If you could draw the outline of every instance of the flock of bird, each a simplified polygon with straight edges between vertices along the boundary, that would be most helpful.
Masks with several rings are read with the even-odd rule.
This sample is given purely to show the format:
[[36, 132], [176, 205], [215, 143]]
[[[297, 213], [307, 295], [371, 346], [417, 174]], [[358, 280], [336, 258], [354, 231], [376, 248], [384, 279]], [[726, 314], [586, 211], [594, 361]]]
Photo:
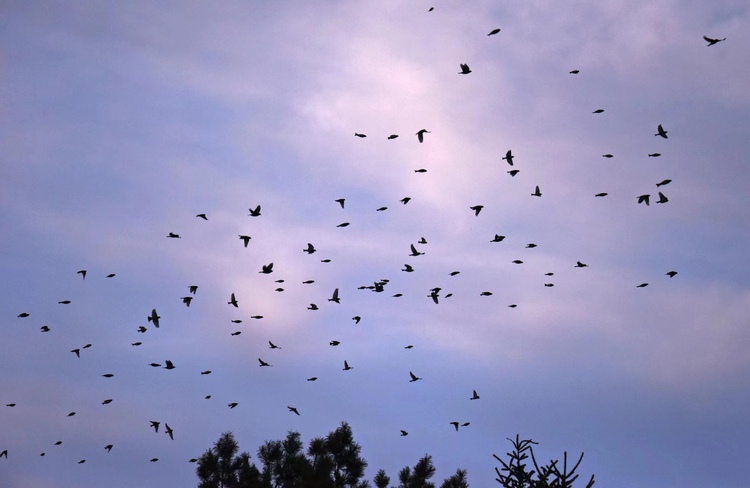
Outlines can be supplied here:
[[[137, 327], [136, 333], [145, 335], [150, 326], [159, 330], [163, 320], [155, 306], [145, 317], [145, 322]], [[166, 422], [144, 418], [141, 427], [159, 433], [160, 425], [164, 427], [162, 431], [170, 440], [175, 440], [175, 432]], [[521, 170], [517, 164], [517, 155], [509, 148], [501, 158], [511, 168], [506, 172], [514, 178]], [[409, 245], [405, 256], [416, 258], [425, 254], [423, 247], [428, 241], [423, 237]], [[443, 288], [434, 287], [426, 291], [426, 298], [438, 305], [443, 300], [451, 297], [452, 293], [441, 295]], [[188, 295], [174, 296], [189, 308], [198, 294], [199, 285], [188, 284]], [[378, 294], [384, 292], [390, 280], [381, 279], [358, 287]], [[169, 359], [159, 362], [148, 363], [150, 367], [172, 370], [182, 366]], [[226, 304], [235, 309], [240, 309], [242, 296], [237, 292], [232, 292], [228, 295]], [[83, 360], [84, 351], [92, 347], [91, 343], [69, 349], [75, 358]], [[343, 297], [337, 286], [332, 291], [327, 301], [337, 305], [342, 304]], [[261, 204], [248, 209], [247, 217], [264, 218]], [[266, 275], [277, 273], [273, 261], [263, 265], [258, 273]], [[452, 420], [445, 423], [447, 428], [453, 427], [457, 431], [462, 427], [470, 426], [470, 422]], [[404, 371], [404, 380], [413, 383], [424, 380], [411, 371]], [[652, 194], [646, 193], [635, 196], [637, 204], [650, 204]], [[251, 247], [253, 237], [246, 234], [238, 234], [243, 248]], [[313, 243], [302, 244], [301, 252], [311, 255], [318, 251]], [[668, 140], [668, 131], [659, 123], [654, 136]], [[429, 130], [421, 129], [414, 133], [419, 144], [424, 143]], [[467, 63], [460, 63], [459, 75], [467, 75], [473, 73]], [[258, 357], [258, 368], [274, 367], [270, 360]], [[417, 267], [406, 262], [399, 270], [406, 273], [414, 273]], [[657, 204], [664, 204], [670, 201], [662, 191], [657, 191]], [[288, 405], [287, 410], [298, 417], [304, 414], [298, 406]], [[27, 321], [33, 320], [33, 313], [25, 310], [16, 316]], [[475, 205], [468, 208], [477, 218], [483, 209], [484, 205]], [[346, 198], [337, 198], [330, 202], [345, 210]], [[284, 279], [274, 281], [275, 292], [283, 292]], [[341, 369], [347, 373], [355, 367], [344, 359]], [[499, 243], [505, 239], [504, 235], [495, 234], [488, 242]], [[529, 195], [536, 197], [544, 196], [537, 184]], [[725, 40], [704, 37], [710, 47]], [[165, 237], [172, 239], [182, 239], [182, 235], [169, 231]], [[578, 269], [590, 266], [580, 260], [570, 265]], [[45, 334], [54, 331], [50, 326], [40, 324], [40, 331]], [[196, 218], [209, 223], [211, 218], [205, 213], [199, 213]], [[665, 179], [655, 184], [659, 189], [671, 183], [671, 179]], [[306, 310], [313, 311], [320, 310], [320, 305], [310, 302]], [[477, 390], [471, 390], [471, 395], [466, 400], [480, 400]], [[101, 447], [109, 452], [117, 445], [114, 441]], [[268, 339], [268, 349], [273, 350], [283, 349]], [[87, 283], [87, 270], [82, 269], [76, 272]], [[234, 409], [240, 405], [237, 401], [230, 401], [225, 408]], [[0, 452], [0, 458], [10, 459], [8, 448]], [[329, 340], [328, 345], [333, 348], [341, 344], [340, 340]], [[494, 295], [491, 291], [483, 290], [478, 294], [485, 297]], [[352, 319], [356, 325], [362, 320], [362, 315], [354, 315]], [[405, 206], [410, 202], [411, 197], [404, 197], [399, 202]], [[130, 342], [132, 347], [142, 346], [143, 340]], [[17, 408], [17, 402], [7, 402], [6, 408]], [[398, 133], [385, 136], [387, 140], [398, 139]], [[344, 229], [351, 222], [342, 222], [335, 226]], [[670, 270], [665, 274], [671, 279], [678, 271]], [[200, 376], [210, 375], [212, 370], [200, 370]], [[593, 195], [598, 198], [606, 197], [609, 193], [601, 192]], [[355, 137], [366, 138], [366, 133], [354, 132]], [[493, 29], [487, 36], [497, 35], [501, 29]], [[406, 436], [410, 433], [404, 429], [399, 429], [400, 436]], [[115, 400], [108, 398], [101, 402], [107, 406]], [[100, 375], [108, 379], [115, 376], [112, 372]], [[528, 243], [525, 247], [531, 249], [537, 247], [537, 243]], [[57, 302], [66, 306], [71, 304], [70, 299]], [[315, 382], [319, 377], [309, 376], [306, 381]], [[239, 336], [243, 331], [232, 331], [230, 336]], [[648, 157], [660, 157], [661, 153], [649, 153]], [[640, 289], [649, 285], [646, 281], [637, 285]], [[450, 271], [449, 276], [457, 276], [461, 271]], [[384, 212], [389, 207], [383, 206], [374, 210]], [[543, 286], [551, 288], [555, 284], [547, 281]], [[415, 173], [427, 173], [426, 169], [418, 168]], [[570, 70], [570, 75], [578, 75], [580, 70]], [[602, 114], [605, 109], [596, 109], [593, 114]], [[50, 445], [60, 446], [63, 441], [57, 440]], [[252, 315], [251, 319], [263, 319], [262, 315]], [[523, 260], [515, 259], [512, 264], [523, 264]], [[242, 319], [232, 319], [233, 324], [240, 324]], [[116, 274], [110, 273], [105, 278], [114, 279]], [[313, 284], [315, 280], [306, 280], [303, 284]], [[46, 451], [42, 448], [39, 456], [46, 456]], [[404, 349], [412, 349], [415, 345], [407, 344]], [[151, 457], [148, 462], [156, 462], [159, 458]], [[329, 263], [332, 259], [322, 259], [322, 263]], [[549, 272], [544, 275], [550, 278], [555, 273]], [[71, 418], [76, 412], [72, 411], [66, 415]], [[604, 158], [612, 158], [612, 154], [604, 154]], [[508, 307], [515, 308], [518, 304], [512, 303]], [[85, 463], [87, 459], [80, 459], [79, 464]], [[212, 395], [207, 395], [204, 399], [210, 399]], [[191, 463], [198, 458], [190, 458]], [[403, 295], [399, 292], [395, 297]], [[198, 446], [202, 449], [207, 446]]]

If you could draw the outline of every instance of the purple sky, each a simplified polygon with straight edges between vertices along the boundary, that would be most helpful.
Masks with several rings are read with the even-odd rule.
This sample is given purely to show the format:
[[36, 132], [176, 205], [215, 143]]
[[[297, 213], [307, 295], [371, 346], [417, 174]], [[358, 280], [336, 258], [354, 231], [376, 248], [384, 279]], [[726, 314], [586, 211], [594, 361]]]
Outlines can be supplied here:
[[[463, 467], [472, 487], [496, 486], [493, 454], [504, 455], [516, 433], [539, 442], [537, 452], [543, 460], [586, 452], [580, 475], [608, 487], [746, 487], [745, 454], [750, 451], [750, 281], [748, 277], [750, 93], [750, 6], [742, 0], [577, 1], [433, 2], [387, 0], [380, 2], [5, 2], [0, 9], [0, 447], [0, 487], [133, 486], [197, 486], [192, 459], [230, 429], [253, 460], [260, 444], [299, 430], [305, 443], [348, 421], [369, 465], [368, 480], [382, 467], [396, 481], [398, 470], [431, 453], [439, 481]], [[171, 425], [175, 440], [148, 427], [150, 419]], [[180, 302], [191, 284], [200, 286], [189, 309]], [[382, 294], [357, 288], [389, 279]], [[155, 307], [161, 317], [158, 330], [145, 319]], [[707, 48], [703, 35], [727, 40]], [[175, 370], [149, 367], [170, 359]], [[450, 421], [472, 422], [456, 433]], [[651, 194], [650, 205], [636, 203], [641, 194]], [[437, 306], [427, 295], [441, 287]], [[327, 301], [338, 287], [341, 304]], [[669, 139], [654, 136], [661, 123]], [[501, 158], [511, 149], [514, 167]], [[409, 257], [411, 243], [424, 255]], [[240, 308], [226, 304], [234, 292]], [[420, 145], [415, 132], [429, 129]], [[251, 235], [247, 249], [237, 235]], [[273, 261], [273, 274], [258, 273]], [[309, 241], [318, 252], [302, 253]], [[657, 205], [660, 190], [670, 201]], [[409, 371], [424, 379], [409, 383]], [[459, 75], [461, 62], [473, 72]], [[247, 215], [260, 204], [260, 217]], [[274, 366], [259, 368], [258, 357]]]

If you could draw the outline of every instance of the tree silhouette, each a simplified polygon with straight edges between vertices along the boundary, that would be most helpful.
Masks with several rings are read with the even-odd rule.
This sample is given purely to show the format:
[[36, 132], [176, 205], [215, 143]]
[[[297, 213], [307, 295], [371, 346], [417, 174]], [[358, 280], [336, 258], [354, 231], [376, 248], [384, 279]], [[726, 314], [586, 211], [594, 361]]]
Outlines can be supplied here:
[[207, 450], [199, 459], [197, 463], [196, 473], [199, 479], [199, 488], [250, 488], [261, 485], [256, 483], [259, 479], [259, 470], [249, 461], [250, 455], [245, 452], [237, 456], [239, 447], [231, 432], [226, 432], [221, 435], [212, 448]]
[[390, 477], [387, 476], [386, 472], [381, 468], [374, 477], [373, 481], [377, 488], [388, 488], [390, 481]]
[[411, 470], [407, 465], [399, 473], [399, 478], [400, 484], [398, 488], [435, 488], [435, 484], [428, 481], [434, 474], [436, 469], [432, 462], [432, 457], [426, 453]]
[[444, 481], [440, 486], [440, 488], [470, 488], [467, 479], [467, 474], [466, 470], [457, 469], [456, 473], [450, 477], [444, 480]]

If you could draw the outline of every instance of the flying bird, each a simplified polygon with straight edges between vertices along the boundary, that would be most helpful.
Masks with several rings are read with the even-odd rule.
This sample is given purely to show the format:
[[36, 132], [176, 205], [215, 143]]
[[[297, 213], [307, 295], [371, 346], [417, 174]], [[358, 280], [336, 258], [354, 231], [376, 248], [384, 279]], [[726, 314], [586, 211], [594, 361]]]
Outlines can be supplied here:
[[506, 153], [506, 156], [502, 158], [502, 159], [507, 161], [509, 165], [513, 166], [513, 160], [514, 156], [512, 154], [512, 150], [508, 150]]
[[407, 272], [413, 272], [414, 270], [412, 266], [408, 264], [404, 264], [404, 269], [403, 267], [402, 271]]
[[469, 208], [474, 211], [476, 217], [477, 216], [478, 216], [480, 212], [483, 208], [483, 205], [476, 205]]
[[158, 433], [158, 429], [160, 424], [160, 422], [156, 421], [150, 421], [150, 426], [154, 428], [156, 433]]
[[667, 135], [668, 132], [664, 130], [661, 124], [659, 124], [657, 129], [657, 133], [653, 135], [657, 136], [661, 136], [661, 137], [666, 139], [668, 138]]
[[164, 368], [169, 370], [174, 369], [175, 369], [175, 367], [172, 362], [171, 360], [167, 360], [166, 359]]
[[211, 371], [210, 370], [206, 370], [199, 373], [202, 375], [206, 375], [211, 374]]
[[110, 399], [105, 399], [102, 403], [103, 405], [107, 405], [111, 403], [114, 400]]
[[411, 200], [411, 197], [405, 197], [401, 199], [400, 202], [405, 205]]
[[244, 235], [239, 235], [239, 239], [243, 240], [244, 246], [246, 249], [248, 245], [251, 238], [250, 236]]
[[333, 201], [338, 202], [343, 210], [345, 203], [345, 202], [345, 198], [340, 198]]
[[604, 192], [600, 193], [595, 194], [595, 197], [604, 197], [608, 195], [608, 193]]
[[668, 184], [673, 180], [669, 179], [665, 179], [658, 183], [656, 183], [657, 188], [658, 187], [663, 186]]
[[258, 358], [259, 364], [260, 367], [271, 366], [273, 366], [264, 361], [260, 358]]
[[614, 157], [613, 155], [608, 153], [609, 154], [604, 154], [602, 157], [606, 158], [610, 159], [608, 158], [612, 158]]
[[662, 155], [659, 153], [651, 153], [647, 155], [650, 157], [659, 157]]
[[249, 216], [251, 216], [256, 217], [261, 215], [261, 206], [259, 205], [257, 205], [255, 209], [249, 209]]
[[329, 342], [330, 347], [331, 346], [337, 346], [341, 343], [339, 342], [341, 341], [333, 340]]
[[196, 294], [198, 287], [197, 285], [190, 285], [189, 288], [189, 293], [194, 294]]
[[669, 201], [667, 197], [661, 192], [658, 192], [659, 198], [656, 203], [659, 204], [663, 203], [667, 203]]
[[513, 177], [521, 171], [517, 169], [512, 169], [514, 170], [510, 170], [506, 172], [512, 176], [510, 177]]
[[410, 382], [415, 382], [422, 379], [423, 378], [418, 377], [415, 375], [410, 371], [409, 373], [411, 380], [410, 378]]
[[269, 348], [274, 349], [281, 349], [280, 347], [275, 345], [275, 344], [268, 340]]
[[174, 440], [173, 433], [173, 429], [169, 427], [169, 426], [166, 422], [165, 424], [165, 433], [169, 436], [171, 440]]
[[471, 398], [469, 399], [472, 400], [480, 399], [479, 395], [477, 394], [476, 390], [473, 390], [473, 393]]
[[50, 328], [46, 325], [44, 325], [40, 327], [42, 333], [43, 332], [49, 332], [50, 330]]
[[704, 40], [708, 42], [707, 47], [709, 47], [713, 45], [726, 40], [726, 38], [720, 39], [718, 39], [710, 38], [704, 35], [703, 38]]
[[598, 109], [594, 111], [591, 113], [596, 114], [603, 113], [604, 111], [604, 109]]
[[645, 194], [637, 197], [637, 202], [638, 204], [645, 203], [648, 207], [649, 203], [650, 194]]
[[347, 361], [345, 359], [344, 363], [344, 367], [343, 370], [346, 371], [347, 371], [354, 368], [350, 366], [349, 366]]
[[458, 431], [459, 426], [459, 422], [455, 421], [449, 423], [454, 426], [456, 431]]
[[422, 168], [421, 169], [417, 169], [413, 171], [416, 173], [426, 173], [427, 171], [426, 169]]
[[236, 308], [238, 308], [238, 303], [237, 301], [234, 293], [231, 293], [230, 301], [226, 302], [231, 305], [232, 305]]
[[306, 249], [303, 249], [303, 252], [305, 252], [309, 254], [316, 252], [316, 250], [312, 243], [308, 243]]
[[579, 268], [588, 267], [588, 265], [580, 261], [577, 261], [575, 267]]
[[397, 134], [392, 134], [387, 137], [388, 141], [389, 140], [395, 139], [399, 137]]
[[480, 292], [480, 296], [492, 296], [492, 292], [486, 291], [482, 291], [484, 292]]
[[189, 307], [193, 297], [189, 296], [184, 296], [186, 297], [181, 297], [182, 302], [188, 307]]
[[417, 256], [422, 255], [425, 253], [417, 251], [413, 243], [410, 245], [411, 253], [409, 256]]
[[490, 36], [498, 34], [501, 30], [500, 28], [495, 28], [486, 35], [489, 36]]
[[315, 377], [311, 377], [306, 379], [308, 380], [306, 381], [315, 381], [319, 378]]
[[298, 416], [300, 416], [300, 414], [297, 409], [297, 408], [289, 406], [287, 406], [288, 410], [293, 413], [294, 413]]
[[460, 64], [461, 72], [458, 73], [460, 74], [468, 74], [472, 72], [468, 65], [469, 64], [462, 64], [464, 63]]
[[350, 223], [348, 222], [344, 222], [340, 224], [335, 227], [346, 227], [350, 225]]
[[62, 300], [64, 301], [59, 301], [58, 304], [69, 304], [72, 302], [69, 300]]
[[579, 74], [580, 71], [576, 69], [574, 70], [569, 71], [569, 74]]
[[355, 316], [351, 318], [353, 319], [351, 320], [354, 320], [355, 324], [357, 324], [361, 321], [361, 317], [359, 316]]
[[24, 312], [23, 312], [18, 315], [19, 318], [24, 318], [29, 316], [31, 314]]
[[171, 238], [180, 238], [182, 237], [178, 234], [171, 232], [170, 231], [166, 237]]
[[157, 313], [155, 309], [152, 309], [151, 315], [147, 317], [147, 321], [153, 323], [153, 325], [157, 328], [159, 328], [159, 319], [161, 318]]
[[332, 297], [328, 299], [328, 301], [332, 301], [336, 303], [340, 303], [340, 299], [338, 295], [339, 293], [339, 292], [338, 288], [335, 288], [334, 293], [333, 291]]
[[530, 195], [533, 196], [541, 197], [542, 195], [540, 191], [540, 187], [537, 185], [535, 188], [535, 192]]
[[273, 272], [273, 262], [270, 263], [266, 265], [262, 265], [262, 269], [259, 273], [265, 274], [269, 274]]
[[670, 271], [665, 274], [671, 278], [673, 278], [678, 272], [676, 271]]
[[387, 210], [388, 207], [387, 207], [383, 206], [385, 207], [380, 207], [375, 210], [377, 211], [382, 211]]
[[239, 405], [238, 404], [237, 402], [233, 402], [228, 404], [229, 408], [232, 409]]
[[357, 133], [355, 132], [354, 134], [356, 137], [363, 138], [367, 137], [366, 135], [361, 133]]
[[108, 445], [103, 448], [108, 451], [106, 452], [111, 452], [111, 450], [113, 447], [113, 445], [111, 444]]
[[637, 288], [642, 288], [648, 286], [648, 283], [644, 283], [646, 282], [642, 283], [638, 285], [637, 284]]
[[80, 270], [75, 273], [77, 274], [81, 274], [82, 276], [82, 278], [84, 281], [87, 273], [87, 270]]
[[312, 302], [308, 308], [306, 309], [311, 310], [317, 310], [319, 309], [317, 305], [313, 303]]
[[416, 134], [420, 143], [423, 143], [425, 133], [429, 133], [431, 132], [425, 129], [420, 129]]
[[77, 349], [73, 349], [69, 352], [75, 353], [78, 358], [80, 358], [80, 349], [76, 348]]
[[408, 434], [408, 432], [404, 430], [400, 430], [400, 435], [403, 436], [407, 436]]
[[206, 215], [205, 213], [201, 213], [196, 215], [197, 218], [200, 218], [207, 221], [208, 220]]
[[500, 242], [504, 240], [505, 238], [505, 236], [495, 234], [494, 238], [489, 242]]
[[534, 243], [530, 243], [526, 245], [526, 248], [532, 248], [539, 247]]

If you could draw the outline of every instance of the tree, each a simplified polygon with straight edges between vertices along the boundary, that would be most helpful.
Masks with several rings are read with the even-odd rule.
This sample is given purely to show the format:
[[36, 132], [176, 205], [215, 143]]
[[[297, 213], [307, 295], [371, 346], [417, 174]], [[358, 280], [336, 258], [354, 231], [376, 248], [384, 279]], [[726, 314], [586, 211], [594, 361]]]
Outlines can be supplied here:
[[388, 488], [390, 481], [390, 477], [387, 476], [386, 472], [382, 469], [380, 469], [375, 476], [373, 480], [377, 488]]
[[432, 457], [426, 453], [411, 470], [407, 465], [399, 473], [399, 478], [400, 484], [398, 488], [435, 488], [435, 484], [428, 481], [434, 474], [436, 469], [432, 462]]
[[199, 488], [249, 488], [259, 486], [259, 472], [254, 464], [250, 464], [248, 452], [236, 456], [239, 447], [231, 432], [225, 432], [220, 437], [218, 441], [200, 457], [197, 463], [196, 472], [199, 479]]
[[466, 470], [457, 469], [456, 473], [450, 477], [444, 480], [444, 481], [440, 486], [440, 488], [470, 488], [467, 479], [467, 474]]
[[266, 486], [277, 488], [294, 488], [301, 487], [303, 481], [309, 474], [311, 466], [302, 449], [303, 445], [298, 432], [289, 431], [284, 441], [267, 441], [258, 449], [258, 456], [263, 466], [261, 477]]

